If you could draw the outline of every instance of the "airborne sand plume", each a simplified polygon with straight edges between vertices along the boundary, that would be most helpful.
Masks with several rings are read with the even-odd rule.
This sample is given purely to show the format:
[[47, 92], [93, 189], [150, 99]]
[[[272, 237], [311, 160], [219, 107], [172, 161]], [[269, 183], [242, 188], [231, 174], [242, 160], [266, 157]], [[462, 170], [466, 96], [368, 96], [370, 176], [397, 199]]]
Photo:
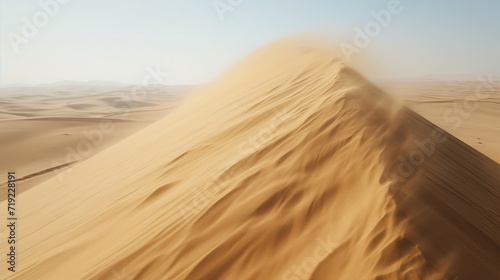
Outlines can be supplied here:
[[186, 102], [165, 118], [76, 166], [63, 182], [49, 180], [21, 194], [19, 272], [13, 275], [2, 269], [0, 278], [25, 279], [200, 279], [446, 279], [497, 279], [499, 275], [498, 259], [500, 238], [500, 178], [499, 165], [411, 111], [401, 107], [326, 50], [288, 42], [278, 42], [254, 53], [214, 83], [191, 95]]

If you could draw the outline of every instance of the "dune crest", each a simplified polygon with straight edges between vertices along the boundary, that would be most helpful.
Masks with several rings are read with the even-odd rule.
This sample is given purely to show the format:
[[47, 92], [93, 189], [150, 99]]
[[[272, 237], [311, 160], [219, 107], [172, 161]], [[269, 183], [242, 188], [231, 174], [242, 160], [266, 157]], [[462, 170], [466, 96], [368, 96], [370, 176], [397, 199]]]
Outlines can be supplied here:
[[22, 223], [19, 272], [12, 276], [2, 270], [0, 276], [22, 279], [174, 279], [442, 279], [457, 276], [461, 279], [494, 279], [500, 274], [494, 260], [498, 255], [500, 226], [498, 205], [500, 176], [497, 164], [392, 100], [325, 49], [293, 43], [279, 42], [254, 53], [214, 83], [193, 94], [176, 111], [153, 125], [76, 166], [64, 182], [49, 180], [23, 193], [19, 219]]

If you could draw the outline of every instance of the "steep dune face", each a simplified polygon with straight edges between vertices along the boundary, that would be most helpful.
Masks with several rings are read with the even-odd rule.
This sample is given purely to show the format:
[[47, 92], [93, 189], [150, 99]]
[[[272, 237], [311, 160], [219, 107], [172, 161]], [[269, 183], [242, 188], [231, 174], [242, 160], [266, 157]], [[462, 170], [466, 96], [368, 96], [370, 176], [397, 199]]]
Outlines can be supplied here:
[[410, 111], [402, 108], [333, 56], [329, 51], [307, 46], [276, 43], [252, 55], [218, 81], [201, 90], [168, 117], [75, 167], [64, 182], [50, 180], [22, 194], [20, 216], [23, 225], [19, 272], [13, 275], [3, 272], [1, 276], [23, 279], [243, 279], [442, 279], [446, 277], [479, 275], [481, 279], [495, 279], [499, 272], [493, 261], [498, 258], [499, 214], [499, 166]]
[[440, 130], [414, 112], [404, 109], [400, 114], [400, 124], [397, 130], [400, 135], [412, 143], [412, 148], [402, 151], [399, 158], [388, 165], [390, 177], [395, 179], [391, 187], [391, 194], [397, 206], [400, 216], [406, 217], [405, 235], [410, 239], [415, 241], [430, 263], [441, 263], [447, 259], [448, 265], [442, 265], [460, 279], [500, 279], [500, 270], [498, 263], [500, 255], [500, 165], [489, 158], [481, 154], [449, 134], [441, 134]]
[[465, 143], [499, 163], [500, 163], [500, 121], [494, 121], [500, 119], [500, 81], [495, 80], [493, 75], [477, 76], [474, 80], [462, 81], [447, 80], [441, 81], [420, 79], [381, 83], [389, 92], [401, 93], [405, 95], [405, 105], [409, 108], [459, 139]]

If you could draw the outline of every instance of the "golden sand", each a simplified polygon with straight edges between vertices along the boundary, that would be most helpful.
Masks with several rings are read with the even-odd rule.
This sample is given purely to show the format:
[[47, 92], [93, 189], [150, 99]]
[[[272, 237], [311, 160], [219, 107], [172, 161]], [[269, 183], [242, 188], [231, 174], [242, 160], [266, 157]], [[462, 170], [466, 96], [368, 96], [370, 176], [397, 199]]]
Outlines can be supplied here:
[[[254, 53], [215, 82], [198, 90], [173, 112], [154, 124], [76, 165], [64, 180], [50, 179], [21, 194], [19, 198], [19, 272], [12, 274], [5, 270], [0, 271], [1, 279], [294, 279], [454, 279], [497, 279], [500, 274], [498, 263], [500, 236], [500, 168], [498, 164], [412, 111], [404, 108], [348, 67], [326, 50], [308, 46], [278, 42]], [[0, 202], [0, 209], [6, 208], [6, 202]], [[3, 254], [0, 260], [4, 264], [7, 258]]]

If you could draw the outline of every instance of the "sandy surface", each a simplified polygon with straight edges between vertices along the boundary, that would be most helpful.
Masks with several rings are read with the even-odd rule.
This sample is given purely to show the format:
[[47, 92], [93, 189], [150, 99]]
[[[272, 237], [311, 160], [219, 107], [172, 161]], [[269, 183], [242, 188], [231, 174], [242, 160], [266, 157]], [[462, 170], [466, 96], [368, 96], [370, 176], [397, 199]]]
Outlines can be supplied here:
[[493, 76], [485, 75], [469, 81], [409, 80], [387, 83], [387, 90], [404, 98], [407, 106], [475, 149], [500, 163], [500, 82], [493, 80]]
[[[62, 180], [52, 178], [21, 194], [18, 213], [22, 226], [19, 237], [19, 272], [0, 271], [1, 279], [361, 279], [498, 279], [500, 274], [498, 263], [500, 236], [500, 168], [498, 164], [419, 115], [403, 107], [324, 50], [280, 42], [254, 53], [213, 83], [198, 90], [166, 117], [80, 163]], [[0, 262], [5, 263], [7, 257], [3, 253]], [[5, 201], [0, 203], [0, 209], [6, 208]]]
[[[18, 180], [22, 181], [18, 190], [22, 192], [53, 176], [63, 179], [71, 166], [96, 154], [122, 139], [167, 115], [178, 103], [188, 89], [184, 87], [162, 87], [150, 88], [145, 95], [135, 95], [135, 87], [111, 85], [54, 84], [45, 86], [27, 87], [0, 87], [0, 154], [2, 158], [0, 162], [0, 170], [3, 174], [9, 170], [17, 172]], [[4, 175], [0, 180], [0, 200], [6, 199], [6, 183], [7, 179]]]

